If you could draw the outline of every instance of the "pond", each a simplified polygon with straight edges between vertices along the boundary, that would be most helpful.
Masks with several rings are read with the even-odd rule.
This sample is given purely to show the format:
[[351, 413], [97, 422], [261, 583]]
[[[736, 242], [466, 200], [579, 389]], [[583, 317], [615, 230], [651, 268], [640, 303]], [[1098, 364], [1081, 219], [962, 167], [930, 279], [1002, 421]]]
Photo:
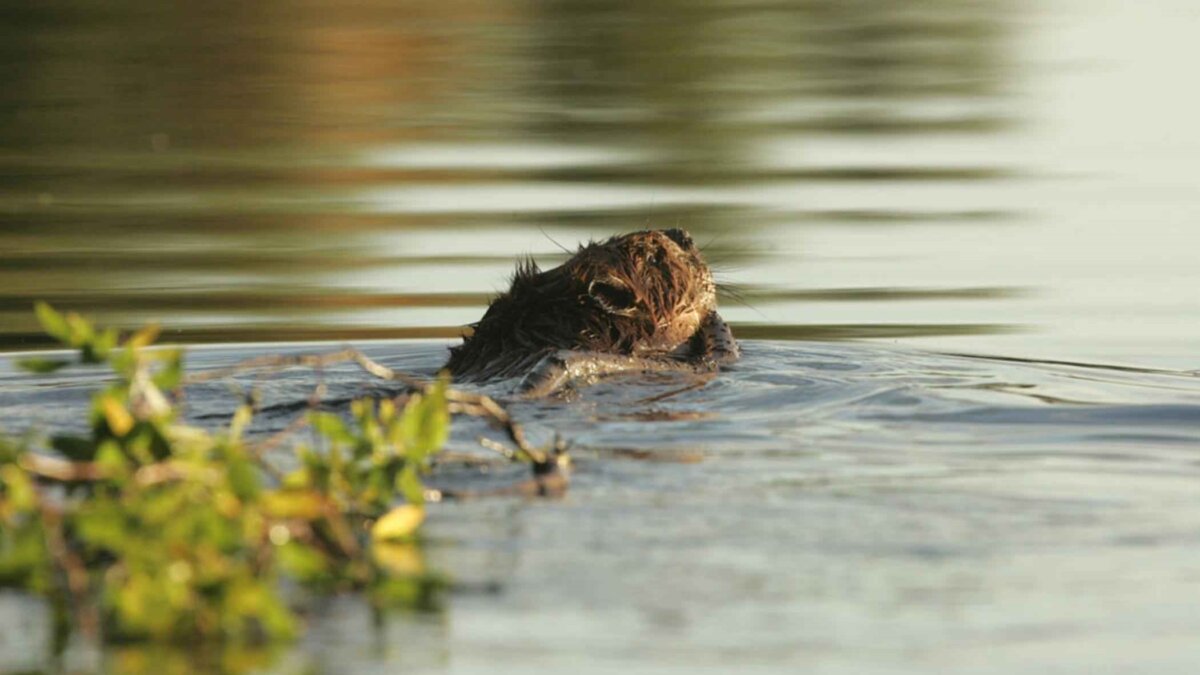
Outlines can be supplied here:
[[[488, 500], [439, 506], [428, 525], [432, 557], [461, 583], [439, 614], [377, 618], [351, 598], [334, 600], [296, 647], [245, 659], [266, 671], [461, 672], [585, 670], [898, 672], [939, 670], [1186, 671], [1196, 662], [1200, 563], [1200, 266], [1196, 266], [1200, 99], [1189, 90], [1200, 13], [1186, 1], [772, 2], [363, 2], [154, 3], [123, 0], [102, 6], [76, 1], [0, 9], [0, 348], [15, 352], [46, 347], [30, 308], [38, 298], [122, 328], [160, 320], [170, 340], [193, 344], [192, 368], [220, 367], [259, 353], [327, 351], [352, 340], [389, 366], [431, 373], [525, 254], [549, 266], [585, 240], [646, 227], [687, 227], [726, 285], [721, 311], [745, 343], [745, 360], [704, 388], [641, 405], [638, 383], [601, 384], [572, 404], [526, 403], [515, 410], [537, 435], [562, 434], [578, 446], [573, 486], [563, 501]], [[18, 373], [0, 360], [0, 426], [57, 429], [77, 424], [95, 375], [72, 369], [41, 380]], [[0, 594], [0, 670], [46, 668], [49, 622], [36, 602]], [[154, 655], [71, 644], [64, 663], [79, 669], [132, 670]], [[291, 373], [271, 390], [278, 400], [304, 400], [312, 374]], [[217, 415], [228, 402], [215, 389], [190, 398], [193, 416]], [[352, 393], [366, 386], [359, 371], [332, 369], [328, 384]]]

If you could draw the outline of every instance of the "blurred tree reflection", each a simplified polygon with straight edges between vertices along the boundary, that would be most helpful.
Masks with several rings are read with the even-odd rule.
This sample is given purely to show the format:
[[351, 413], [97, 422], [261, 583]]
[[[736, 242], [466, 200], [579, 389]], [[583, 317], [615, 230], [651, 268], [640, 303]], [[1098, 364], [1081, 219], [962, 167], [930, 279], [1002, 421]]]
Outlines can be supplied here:
[[[884, 0], [769, 2], [755, 3], [676, 0], [648, 3], [629, 0], [601, 3], [550, 0], [540, 4], [537, 62], [541, 70], [533, 89], [549, 101], [554, 114], [542, 116], [540, 126], [563, 138], [589, 133], [653, 143], [682, 162], [736, 161], [742, 138], [782, 129], [886, 131], [909, 127], [897, 102], [995, 95], [1007, 76], [1003, 54], [1007, 3], [1001, 0], [970, 3], [942, 0], [897, 3]], [[962, 125], [971, 119], [942, 121]]]

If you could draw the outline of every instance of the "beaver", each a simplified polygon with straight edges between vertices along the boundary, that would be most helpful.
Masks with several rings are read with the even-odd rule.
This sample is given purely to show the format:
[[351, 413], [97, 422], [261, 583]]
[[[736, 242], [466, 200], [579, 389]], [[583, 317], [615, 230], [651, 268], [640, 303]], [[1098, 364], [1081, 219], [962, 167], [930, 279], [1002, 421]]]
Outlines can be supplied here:
[[581, 246], [565, 264], [543, 272], [530, 258], [518, 265], [509, 290], [495, 298], [460, 346], [453, 347], [445, 367], [457, 381], [479, 381], [525, 375], [517, 389], [519, 395], [530, 398], [547, 395], [577, 382], [587, 383], [605, 375], [627, 372], [710, 372], [738, 359], [741, 349], [717, 311], [716, 283], [692, 237], [682, 228], [634, 232]]

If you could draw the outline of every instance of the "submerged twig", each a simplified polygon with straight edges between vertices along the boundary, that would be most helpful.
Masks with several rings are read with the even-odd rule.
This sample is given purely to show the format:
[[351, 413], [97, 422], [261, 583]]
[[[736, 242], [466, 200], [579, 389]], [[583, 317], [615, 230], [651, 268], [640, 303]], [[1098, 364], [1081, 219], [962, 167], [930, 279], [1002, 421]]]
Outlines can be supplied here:
[[544, 465], [534, 465], [533, 477], [502, 487], [489, 490], [466, 490], [442, 489], [438, 491], [440, 499], [466, 500], [493, 497], [513, 496], [522, 497], [560, 497], [565, 493], [569, 485], [569, 471], [570, 463], [567, 454], [558, 454], [554, 460]]
[[[558, 476], [560, 464], [564, 464], [565, 446], [559, 438], [544, 448], [536, 447], [530, 442], [522, 425], [514, 420], [506, 408], [490, 396], [448, 388], [445, 392], [449, 413], [484, 418], [494, 427], [503, 431], [517, 450], [513, 450], [494, 440], [480, 438], [481, 445], [502, 455], [510, 461], [527, 461], [532, 464], [536, 481], [547, 482], [537, 476]], [[348, 347], [328, 354], [276, 355], [251, 358], [227, 367], [189, 376], [185, 381], [190, 384], [206, 382], [254, 370], [280, 370], [291, 367], [310, 367], [318, 370], [336, 363], [353, 362], [368, 374], [379, 379], [405, 384], [410, 390], [392, 397], [399, 406], [415, 391], [424, 390], [432, 380], [400, 372], [379, 363], [356, 348]], [[281, 444], [307, 423], [301, 418], [267, 439], [250, 447], [260, 461], [265, 452]], [[316, 407], [323, 392], [318, 386], [309, 402], [310, 407]], [[565, 474], [561, 474], [565, 489]], [[538, 488], [538, 495], [546, 491]]]
[[260, 442], [248, 445], [247, 450], [257, 459], [261, 461], [264, 455], [269, 451], [277, 447], [289, 438], [295, 433], [309, 424], [308, 418], [303, 416], [295, 418], [283, 429], [277, 432]]
[[[94, 461], [72, 461], [46, 455], [28, 453], [21, 456], [17, 463], [21, 468], [39, 478], [52, 481], [86, 483], [117, 479], [120, 474]], [[163, 483], [176, 481], [199, 476], [209, 483], [216, 483], [220, 478], [220, 474], [217, 470], [194, 466], [187, 463], [174, 460], [164, 460], [141, 466], [133, 474], [133, 479], [140, 487], [150, 487]]]
[[[352, 361], [369, 374], [380, 379], [403, 383], [415, 390], [420, 390], [431, 384], [430, 380], [397, 371], [375, 361], [356, 348], [349, 347], [327, 354], [274, 355], [251, 358], [227, 367], [190, 375], [184, 381], [189, 384], [202, 383], [250, 371], [263, 369], [278, 370], [291, 367], [309, 367], [318, 369], [337, 363]], [[530, 445], [521, 426], [513, 420], [505, 408], [489, 396], [448, 389], [446, 393], [447, 400], [451, 403], [451, 412], [461, 413], [488, 418], [505, 430], [521, 452], [526, 453], [532, 461], [545, 462], [545, 452]]]
[[401, 382], [411, 387], [419, 389], [429, 384], [429, 380], [398, 372], [375, 361], [356, 348], [348, 347], [336, 352], [324, 354], [273, 355], [250, 358], [226, 367], [189, 375], [184, 381], [186, 385], [207, 382], [255, 370], [281, 370], [292, 367], [303, 367], [320, 368], [331, 365], [352, 361], [367, 373], [384, 380]]
[[557, 441], [544, 449], [533, 446], [529, 441], [522, 425], [514, 420], [505, 408], [489, 396], [448, 389], [445, 393], [451, 412], [487, 418], [494, 426], [503, 430], [518, 449], [518, 458], [522, 456], [536, 465], [543, 465], [552, 460], [551, 455], [561, 451], [561, 443]]
[[715, 374], [707, 373], [697, 374], [697, 381], [682, 387], [677, 388], [655, 395], [636, 400], [633, 404], [638, 405], [648, 404], [661, 401], [675, 396], [684, 393], [705, 387], [713, 378]]
[[103, 480], [110, 476], [96, 462], [76, 462], [46, 455], [35, 454], [31, 452], [21, 456], [17, 462], [18, 466], [39, 478], [62, 482], [87, 482]]

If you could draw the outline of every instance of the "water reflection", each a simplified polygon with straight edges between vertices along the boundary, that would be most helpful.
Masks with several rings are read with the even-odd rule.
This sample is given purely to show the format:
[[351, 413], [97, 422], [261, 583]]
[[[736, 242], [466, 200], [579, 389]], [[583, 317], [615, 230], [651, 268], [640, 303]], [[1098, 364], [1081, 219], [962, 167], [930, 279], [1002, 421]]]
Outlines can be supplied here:
[[[962, 199], [957, 186], [997, 186], [1022, 175], [1021, 166], [959, 151], [1008, 127], [1008, 2], [958, 3], [690, 2], [388, 3], [372, 1], [337, 7], [314, 1], [167, 6], [126, 0], [100, 8], [81, 2], [5, 9], [0, 138], [0, 348], [43, 344], [28, 308], [38, 297], [125, 327], [155, 317], [189, 341], [454, 336], [503, 284], [515, 256], [532, 252], [547, 264], [561, 257], [556, 245], [644, 226], [688, 226], [750, 307], [730, 310], [747, 335], [782, 338], [979, 334], [1004, 330], [1007, 322], [964, 320], [950, 312], [878, 323], [874, 306], [904, 301], [985, 303], [1016, 296], [1017, 286], [920, 278], [880, 263], [880, 248], [865, 251], [882, 274], [864, 283], [806, 275], [804, 243], [815, 228], [917, 223], [991, 228], [1023, 217], [1003, 201]], [[875, 139], [929, 139], [917, 153], [871, 152]], [[844, 301], [864, 307], [856, 317], [807, 318], [814, 303], [839, 306]], [[928, 198], [890, 199], [888, 193], [906, 185], [932, 188]]]

